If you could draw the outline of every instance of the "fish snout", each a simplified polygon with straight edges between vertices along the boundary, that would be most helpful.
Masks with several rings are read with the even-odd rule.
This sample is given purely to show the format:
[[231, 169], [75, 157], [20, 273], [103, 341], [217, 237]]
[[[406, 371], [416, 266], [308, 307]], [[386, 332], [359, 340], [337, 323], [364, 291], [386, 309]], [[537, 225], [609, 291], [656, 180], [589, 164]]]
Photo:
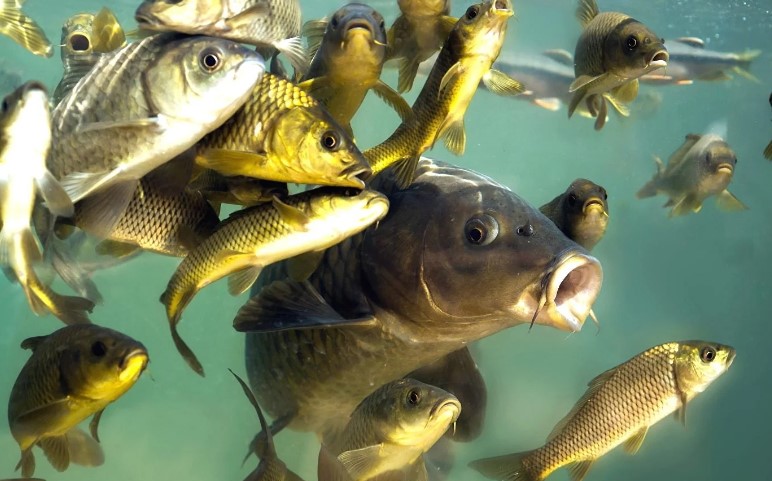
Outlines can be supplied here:
[[608, 213], [606, 211], [604, 207], [603, 201], [598, 197], [592, 197], [585, 202], [583, 206], [583, 214], [588, 215], [586, 214], [595, 213], [608, 217]]
[[365, 188], [365, 180], [369, 178], [372, 173], [370, 167], [359, 163], [354, 163], [354, 164], [346, 168], [341, 172], [341, 176], [346, 180], [346, 186], [351, 186], [363, 189]]
[[493, 4], [491, 9], [494, 14], [498, 15], [502, 15], [508, 17], [514, 15], [514, 11], [513, 6], [511, 0], [494, 0]]
[[651, 57], [647, 62], [649, 67], [663, 68], [666, 67], [669, 60], [669, 53], [663, 48], [654, 52]]
[[372, 24], [364, 19], [357, 18], [349, 20], [344, 27], [345, 35], [347, 36], [354, 33], [363, 33], [366, 31], [368, 35], [372, 38], [375, 36], [374, 28]]
[[143, 348], [136, 348], [128, 353], [122, 360], [119, 367], [120, 371], [120, 381], [135, 380], [145, 370], [149, 361], [149, 357], [147, 351]]
[[461, 405], [459, 400], [455, 398], [440, 399], [432, 408], [429, 415], [430, 419], [434, 419], [440, 416], [446, 415], [450, 417], [450, 423], [455, 423], [461, 413]]
[[716, 172], [720, 174], [732, 175], [733, 173], [734, 167], [732, 164], [728, 163], [722, 163], [717, 166]]
[[592, 309], [593, 304], [599, 294], [603, 278], [602, 267], [597, 259], [589, 255], [576, 252], [570, 252], [565, 254], [558, 260], [556, 268], [547, 274], [548, 278], [542, 297], [543, 306], [539, 310], [535, 318], [536, 323], [552, 326], [559, 329], [574, 332], [581, 330], [584, 322]]

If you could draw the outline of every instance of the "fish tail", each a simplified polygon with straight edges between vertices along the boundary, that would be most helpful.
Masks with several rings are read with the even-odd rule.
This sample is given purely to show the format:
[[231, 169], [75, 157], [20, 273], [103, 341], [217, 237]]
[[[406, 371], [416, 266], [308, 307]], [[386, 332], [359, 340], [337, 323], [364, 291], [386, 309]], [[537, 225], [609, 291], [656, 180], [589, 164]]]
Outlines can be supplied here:
[[17, 43], [36, 55], [47, 57], [53, 56], [53, 48], [42, 29], [30, 18], [25, 15], [21, 10], [21, 3], [16, 0], [3, 0], [0, 6], [0, 32], [8, 36]]
[[531, 451], [524, 452], [476, 460], [469, 463], [470, 467], [476, 470], [485, 476], [491, 479], [506, 481], [539, 481], [544, 478], [529, 472], [523, 464], [523, 460], [533, 452]]
[[657, 164], [657, 171], [654, 175], [652, 179], [646, 184], [637, 192], [636, 197], [640, 199], [645, 198], [652, 197], [656, 195], [660, 177], [665, 168], [664, 164], [660, 158], [656, 156], [654, 156], [655, 163]]
[[737, 54], [739, 64], [732, 69], [737, 74], [747, 79], [757, 83], [760, 83], [759, 79], [750, 72], [751, 63], [763, 52], [760, 50], [749, 50], [739, 54]]
[[205, 373], [203, 367], [191, 349], [180, 336], [177, 330], [176, 323], [171, 323], [170, 327], [172, 338], [176, 348], [188, 365], [198, 374], [202, 377], [205, 377]]
[[22, 471], [22, 477], [27, 478], [31, 478], [34, 474], [35, 469], [36, 465], [34, 455], [32, 451], [32, 446], [21, 452], [21, 458], [17, 464], [15, 470], [19, 471], [20, 467]]
[[39, 262], [42, 258], [42, 253], [41, 248], [36, 239], [29, 226], [15, 232], [6, 228], [0, 235], [0, 264], [10, 266], [17, 272], [34, 262]]
[[42, 311], [51, 313], [67, 325], [78, 324], [88, 324], [91, 322], [87, 313], [91, 313], [94, 307], [94, 302], [81, 297], [60, 295], [44, 284], [38, 279], [34, 272], [30, 270], [29, 276], [26, 288], [31, 307], [36, 314], [40, 315]]

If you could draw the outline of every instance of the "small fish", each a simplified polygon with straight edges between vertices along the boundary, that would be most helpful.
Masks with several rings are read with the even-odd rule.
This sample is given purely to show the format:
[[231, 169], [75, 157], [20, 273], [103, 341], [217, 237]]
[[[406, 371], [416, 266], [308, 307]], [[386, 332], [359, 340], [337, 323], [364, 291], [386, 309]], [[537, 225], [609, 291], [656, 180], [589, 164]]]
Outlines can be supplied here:
[[[12, 389], [9, 401], [8, 416], [11, 432], [21, 449], [21, 457], [17, 469], [21, 466], [23, 478], [34, 475], [35, 461], [32, 449], [35, 445], [41, 447], [56, 471], [65, 471], [71, 462], [84, 465], [101, 465], [104, 459], [98, 436], [98, 423], [105, 408], [131, 388], [144, 370], [148, 362], [148, 352], [141, 343], [119, 332], [92, 324], [64, 327], [47, 336], [33, 337], [22, 341], [21, 348], [32, 350], [32, 355], [22, 369]], [[78, 429], [76, 425], [93, 414], [89, 436]]]
[[52, 99], [53, 106], [57, 105], [72, 89], [82, 77], [87, 74], [103, 54], [111, 52], [125, 46], [126, 40], [123, 30], [116, 17], [107, 7], [103, 7], [98, 14], [80, 13], [69, 18], [62, 27], [61, 44], [61, 56], [64, 69], [63, 76], [55, 90]]
[[406, 479], [413, 481], [426, 481], [428, 476], [422, 455], [430, 449], [457, 419], [462, 409], [461, 403], [455, 396], [439, 388], [411, 379], [401, 379], [386, 384], [376, 390], [361, 402], [352, 414], [343, 432], [324, 441], [319, 456], [319, 479], [327, 481], [366, 481], [391, 471], [402, 471]]
[[203, 376], [203, 368], [191, 350], [178, 335], [177, 328], [182, 312], [199, 290], [222, 277], [229, 276], [228, 285], [230, 294], [238, 295], [246, 291], [253, 284], [263, 267], [276, 262], [310, 252], [319, 252], [361, 231], [384, 216], [388, 209], [388, 200], [381, 194], [371, 190], [358, 191], [330, 188], [318, 188], [291, 196], [283, 201], [275, 198], [271, 204], [259, 205], [233, 213], [216, 231], [185, 257], [173, 275], [160, 299], [165, 306], [173, 339], [178, 350], [194, 371]]
[[229, 369], [229, 370], [239, 383], [248, 399], [255, 409], [261, 426], [262, 432], [266, 434], [266, 441], [261, 452], [256, 452], [260, 460], [258, 467], [246, 477], [244, 481], [302, 481], [302, 478], [287, 468], [287, 466], [279, 459], [275, 448], [271, 431], [253, 393], [243, 379]]
[[[766, 147], [764, 151], [764, 155], [768, 160], [772, 160], [772, 141], [770, 141], [770, 142]], [[770, 93], [769, 100], [770, 105], [772, 108], [772, 93]]]
[[[38, 193], [42, 196], [49, 211], [59, 216], [72, 216], [73, 206], [67, 194], [45, 166], [51, 140], [50, 111], [45, 87], [37, 82], [27, 82], [3, 99], [0, 121], [0, 219], [2, 227], [0, 234], [0, 265], [9, 266], [22, 286], [32, 310], [39, 316], [51, 311], [66, 323], [89, 322], [85, 312], [93, 309], [93, 303], [77, 297], [61, 296], [42, 283], [35, 272], [33, 265], [42, 261], [42, 250], [31, 226], [36, 197]], [[35, 135], [35, 142], [30, 142], [30, 135]]]
[[608, 195], [604, 188], [586, 179], [576, 179], [564, 192], [538, 209], [551, 220], [569, 238], [589, 251], [601, 240], [605, 233], [609, 218]]
[[53, 47], [43, 31], [34, 20], [28, 17], [21, 11], [21, 7], [25, 0], [3, 0], [0, 6], [0, 33], [8, 36], [14, 41], [34, 54], [45, 57], [51, 57], [53, 54]]
[[304, 72], [308, 66], [308, 61], [299, 36], [301, 29], [301, 8], [298, 0], [144, 0], [134, 15], [139, 28], [157, 31], [175, 31], [194, 35], [198, 34], [227, 39], [246, 44], [272, 47], [287, 56], [295, 69]]
[[666, 85], [670, 84], [685, 85], [691, 84], [695, 81], [723, 81], [732, 79], [728, 72], [732, 72], [753, 81], [759, 82], [750, 72], [751, 63], [761, 54], [761, 50], [748, 50], [742, 53], [726, 52], [719, 52], [705, 48], [705, 42], [701, 39], [693, 37], [683, 37], [664, 41], [668, 51], [669, 57], [667, 69], [640, 77], [640, 81], [660, 85]]
[[57, 106], [53, 114], [54, 137], [47, 166], [59, 179], [74, 202], [89, 198], [93, 224], [108, 233], [117, 222], [136, 192], [140, 178], [188, 149], [205, 135], [225, 122], [245, 101], [264, 70], [262, 58], [255, 52], [228, 40], [203, 37], [187, 37], [174, 34], [158, 34], [130, 44], [114, 53], [100, 58], [94, 67]]
[[387, 59], [397, 59], [399, 63], [398, 92], [402, 93], [411, 90], [419, 65], [430, 57], [441, 48], [453, 29], [458, 19], [449, 16], [450, 8], [450, 0], [398, 0], [398, 5], [402, 14], [394, 21], [388, 32], [388, 48]]
[[438, 139], [444, 139], [447, 149], [458, 155], [464, 154], [466, 138], [464, 124], [464, 115], [481, 79], [494, 94], [513, 95], [525, 90], [518, 82], [491, 67], [502, 47], [508, 21], [514, 14], [510, 0], [487, 0], [481, 3], [470, 6], [458, 21], [445, 42], [427, 80], [412, 107], [413, 115], [402, 122], [388, 139], [363, 153], [370, 163], [373, 173], [377, 174], [394, 163], [399, 163], [397, 169], [400, 185], [407, 186], [412, 180], [420, 155], [435, 144]]
[[601, 374], [591, 381], [588, 389], [574, 407], [555, 427], [544, 446], [535, 450], [473, 461], [470, 466], [489, 478], [512, 481], [542, 481], [558, 468], [571, 464], [570, 474], [572, 481], [581, 481], [596, 460], [620, 444], [630, 453], [635, 453], [640, 447], [649, 428], [674, 411], [683, 423], [687, 402], [703, 391], [729, 368], [735, 356], [735, 350], [729, 346], [701, 341], [668, 342], [647, 350], [624, 363]]
[[[380, 79], [386, 53], [386, 36], [383, 17], [369, 6], [358, 3], [350, 3], [337, 10], [329, 20], [307, 22], [304, 27], [304, 34], [309, 37], [309, 50], [316, 51], [308, 72], [299, 86], [325, 105], [332, 117], [352, 135], [350, 121], [361, 105], [368, 91], [372, 90], [389, 105], [404, 119], [411, 115], [410, 107], [400, 95]], [[317, 35], [318, 30], [324, 31], [322, 36]]]
[[335, 121], [321, 104], [296, 85], [278, 76], [266, 73], [255, 87], [245, 105], [221, 126], [198, 143], [196, 163], [201, 167], [208, 168], [227, 176], [240, 175], [274, 181], [363, 188], [365, 184], [360, 177], [369, 173], [368, 163], [346, 131]]
[[287, 183], [269, 181], [243, 176], [224, 176], [211, 169], [200, 169], [194, 175], [188, 186], [190, 190], [200, 192], [215, 208], [223, 203], [248, 207], [267, 202], [271, 202], [274, 196], [284, 199], [288, 194]]
[[606, 100], [613, 104], [628, 104], [636, 98], [638, 91], [638, 77], [668, 66], [668, 53], [662, 40], [643, 24], [625, 14], [617, 12], [600, 12], [595, 0], [581, 0], [576, 14], [582, 24], [583, 31], [577, 42], [574, 56], [575, 80], [568, 89], [573, 95], [568, 108], [569, 119], [580, 103], [584, 100], [590, 113], [596, 118], [595, 130], [601, 130], [605, 123], [607, 109]]
[[748, 208], [726, 189], [732, 179], [737, 160], [735, 153], [721, 137], [715, 134], [698, 135], [688, 133], [684, 142], [669, 158], [667, 166], [656, 156], [657, 174], [636, 194], [639, 199], [663, 194], [670, 198], [664, 207], [672, 207], [670, 217], [678, 216], [700, 211], [706, 198], [716, 195], [718, 208], [727, 211], [740, 211]]

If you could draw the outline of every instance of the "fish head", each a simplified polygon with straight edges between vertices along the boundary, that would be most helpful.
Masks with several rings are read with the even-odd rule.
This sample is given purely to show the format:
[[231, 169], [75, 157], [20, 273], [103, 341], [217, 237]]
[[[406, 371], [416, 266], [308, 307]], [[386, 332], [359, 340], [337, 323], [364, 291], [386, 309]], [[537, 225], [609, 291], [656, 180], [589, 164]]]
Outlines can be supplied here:
[[81, 13], [69, 18], [62, 27], [61, 46], [61, 54], [63, 60], [68, 57], [91, 54], [93, 48], [91, 40], [93, 24], [95, 16], [93, 14]]
[[697, 152], [695, 161], [697, 164], [699, 175], [699, 190], [703, 191], [709, 194], [717, 193], [723, 191], [727, 186], [731, 180], [737, 163], [737, 158], [735, 153], [731, 147], [722, 139], [716, 135], [712, 134], [708, 134], [702, 137], [701, 143], [705, 146]]
[[457, 419], [461, 411], [461, 404], [455, 396], [442, 389], [411, 379], [401, 379], [386, 384], [364, 399], [355, 412], [359, 411], [366, 416], [372, 416], [371, 420], [380, 440], [402, 446], [423, 446], [427, 448], [434, 444]]
[[678, 388], [689, 400], [695, 395], [703, 391], [716, 379], [728, 370], [735, 357], [735, 350], [729, 346], [711, 342], [699, 341], [684, 341], [679, 343], [673, 364], [674, 373]]
[[348, 75], [357, 75], [351, 71], [354, 64], [359, 70], [365, 66], [375, 66], [379, 72], [385, 59], [386, 51], [386, 37], [385, 22], [382, 15], [369, 6], [358, 3], [351, 3], [342, 7], [333, 14], [328, 23], [320, 52], [329, 57], [327, 61], [330, 65], [329, 69], [340, 69]]
[[448, 15], [450, 11], [450, 0], [399, 0], [397, 1], [400, 11], [406, 16], [419, 18], [422, 17], [437, 17], [443, 15]]
[[229, 40], [199, 36], [177, 38], [165, 43], [157, 61], [143, 73], [143, 81], [151, 107], [154, 111], [181, 122], [210, 127], [207, 132], [220, 125], [233, 115], [246, 101], [256, 83], [261, 79], [265, 69], [263, 58], [256, 52]]
[[226, 12], [222, 0], [144, 0], [135, 12], [135, 19], [140, 29], [157, 30], [157, 31], [176, 30], [194, 33], [197, 26], [209, 26], [222, 19]]
[[373, 190], [361, 190], [350, 188], [328, 187], [320, 187], [320, 195], [315, 195], [310, 202], [308, 215], [312, 222], [318, 221], [323, 222], [332, 228], [341, 240], [361, 231], [370, 225], [384, 217], [387, 213], [389, 204], [388, 199], [384, 194]]
[[45, 125], [50, 125], [50, 110], [46, 87], [38, 81], [28, 81], [4, 97], [0, 106], [0, 156], [4, 152], [8, 143], [15, 139], [27, 139], [32, 129], [38, 130], [37, 145], [44, 145], [47, 150], [50, 143], [50, 128], [39, 128]]
[[94, 326], [95, 328], [84, 331], [64, 346], [60, 361], [61, 376], [71, 395], [98, 401], [110, 401], [115, 400], [131, 388], [145, 369], [149, 361], [148, 353], [143, 344], [119, 332], [110, 329]]
[[664, 45], [664, 40], [659, 37], [645, 25], [631, 18], [627, 17], [619, 22], [605, 40], [603, 48], [604, 67], [606, 71], [628, 79], [636, 78], [667, 66], [669, 55]]
[[276, 159], [281, 159], [282, 166], [276, 166], [283, 170], [298, 183], [304, 183], [347, 187], [364, 188], [362, 177], [370, 173], [369, 164], [348, 133], [320, 105], [306, 107], [297, 107], [285, 111], [271, 128], [269, 136], [266, 140], [267, 148], [273, 152]]
[[586, 179], [576, 179], [563, 194], [562, 205], [565, 216], [565, 222], [569, 237], [586, 248], [592, 248], [583, 241], [591, 238], [593, 246], [605, 234], [609, 219], [608, 194], [604, 188]]
[[459, 19], [450, 34], [443, 48], [450, 48], [454, 53], [455, 57], [460, 58], [481, 56], [490, 58], [491, 63], [495, 60], [499, 53], [505, 37], [508, 20], [514, 15], [514, 11], [511, 0], [487, 0], [469, 7]]
[[472, 341], [516, 324], [534, 322], [568, 331], [579, 331], [599, 292], [602, 281], [602, 270], [599, 262], [584, 249], [569, 239], [546, 217], [507, 188], [483, 175], [424, 158], [420, 163], [414, 183], [409, 188], [390, 194], [390, 211], [377, 228], [366, 231], [361, 256], [365, 291], [373, 304], [395, 313], [408, 325], [415, 318], [416, 328], [437, 339]]

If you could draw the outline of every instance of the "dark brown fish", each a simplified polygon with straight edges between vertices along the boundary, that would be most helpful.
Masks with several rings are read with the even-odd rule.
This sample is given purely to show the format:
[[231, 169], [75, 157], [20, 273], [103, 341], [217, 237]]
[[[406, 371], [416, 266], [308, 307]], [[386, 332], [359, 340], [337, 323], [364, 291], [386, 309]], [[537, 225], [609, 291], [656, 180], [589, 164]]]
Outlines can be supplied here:
[[605, 233], [609, 218], [608, 195], [604, 188], [586, 179], [576, 179], [567, 190], [539, 209], [544, 215], [551, 219], [565, 235], [589, 251], [601, 240]]

